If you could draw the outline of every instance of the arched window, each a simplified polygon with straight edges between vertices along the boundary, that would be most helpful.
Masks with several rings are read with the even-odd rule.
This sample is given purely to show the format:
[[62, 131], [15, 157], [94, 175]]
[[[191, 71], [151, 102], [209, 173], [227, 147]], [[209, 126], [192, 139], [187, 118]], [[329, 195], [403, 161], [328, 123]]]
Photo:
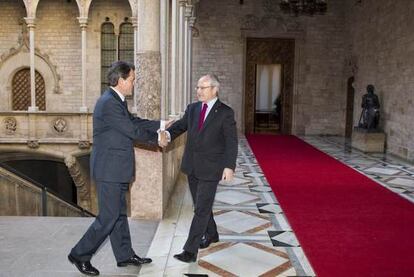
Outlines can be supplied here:
[[114, 26], [110, 21], [109, 23], [109, 18], [106, 18], [106, 22], [102, 24], [101, 29], [101, 91], [104, 91], [108, 86], [107, 77], [107, 73], [110, 66], [115, 60], [120, 60], [134, 64], [134, 29], [132, 24], [128, 22], [129, 18], [125, 18], [125, 22], [120, 25], [118, 38], [115, 34]]
[[114, 25], [110, 22], [104, 22], [101, 27], [101, 91], [105, 90], [108, 86], [107, 77], [107, 73], [111, 63], [115, 61], [117, 56], [116, 43], [116, 38], [114, 29]]
[[[15, 73], [12, 80], [12, 110], [19, 111], [27, 111], [31, 103], [30, 75], [30, 68], [24, 68]], [[41, 110], [46, 110], [45, 84], [44, 79], [38, 71], [35, 71], [35, 80], [36, 102], [36, 106]]]
[[119, 60], [129, 62], [133, 64], [134, 62], [134, 31], [133, 26], [131, 23], [125, 22], [127, 23], [122, 23], [120, 27], [119, 44]]

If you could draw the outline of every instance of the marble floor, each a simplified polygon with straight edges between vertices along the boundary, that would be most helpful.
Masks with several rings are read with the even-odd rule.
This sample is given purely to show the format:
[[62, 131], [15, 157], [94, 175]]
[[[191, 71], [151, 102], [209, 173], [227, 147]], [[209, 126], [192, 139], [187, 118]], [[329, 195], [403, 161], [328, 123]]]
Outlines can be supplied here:
[[[45, 217], [12, 217], [0, 216], [0, 277], [78, 277], [82, 276], [74, 266], [68, 262], [67, 256], [71, 249], [87, 229], [94, 219], [93, 218]], [[134, 267], [117, 268], [109, 240], [106, 240], [91, 261], [101, 272], [100, 276], [109, 277], [119, 276], [128, 277], [138, 276], [140, 268]], [[158, 225], [158, 221], [138, 220], [129, 220], [132, 242], [133, 246], [138, 255], [145, 255], [153, 239], [153, 237]]]
[[[174, 254], [181, 252], [187, 236], [193, 213], [192, 209], [191, 196], [183, 179], [178, 186], [172, 201], [168, 216], [160, 223], [149, 251], [148, 256], [153, 257], [155, 262], [142, 269], [139, 276], [316, 276], [292, 230], [286, 217], [261, 170], [245, 138], [240, 138], [239, 143], [239, 152], [237, 161], [236, 178], [232, 183], [221, 183], [218, 188], [214, 206], [214, 213], [220, 235], [220, 242], [212, 245], [207, 249], [200, 251], [197, 263], [187, 264], [180, 262], [173, 258]], [[414, 166], [404, 162], [394, 157], [381, 154], [366, 154], [351, 148], [348, 141], [339, 137], [309, 136], [301, 139], [363, 174], [410, 201], [414, 202]]]
[[[174, 254], [181, 252], [186, 239], [193, 214], [192, 200], [185, 177], [181, 175], [174, 191], [165, 217], [161, 222], [131, 221], [131, 230], [134, 246], [138, 254], [153, 258], [153, 263], [139, 268], [116, 268], [108, 242], [91, 261], [101, 270], [101, 276], [175, 276], [316, 276], [292, 230], [287, 219], [248, 145], [246, 139], [242, 137], [240, 141], [235, 180], [230, 183], [221, 183], [218, 188], [213, 210], [220, 235], [220, 241], [199, 252], [198, 262], [189, 264], [183, 263], [173, 258]], [[75, 268], [66, 261], [67, 252], [88, 226], [92, 219], [0, 217], [0, 277], [19, 276], [82, 276], [77, 273]], [[367, 154], [351, 149], [347, 140], [337, 137], [300, 137], [305, 141], [341, 162], [362, 173], [409, 201], [414, 202], [414, 166], [391, 156], [376, 154]]]
[[303, 140], [359, 172], [367, 176], [381, 185], [387, 188], [413, 203], [414, 203], [414, 165], [406, 162], [394, 156], [380, 153], [372, 154], [368, 154], [352, 148], [349, 140], [342, 137], [328, 136], [316, 136], [314, 137], [301, 137]]
[[186, 239], [193, 214], [191, 197], [184, 178], [178, 185], [171, 202], [168, 215], [160, 224], [148, 253], [154, 260], [153, 264], [143, 267], [139, 276], [316, 276], [308, 261], [287, 220], [247, 143], [246, 139], [242, 138], [239, 141], [239, 151], [235, 179], [230, 183], [220, 183], [216, 195], [215, 203], [213, 209], [220, 236], [220, 242], [213, 244], [207, 249], [200, 251], [197, 263], [187, 264], [174, 259], [173, 255], [181, 252]]

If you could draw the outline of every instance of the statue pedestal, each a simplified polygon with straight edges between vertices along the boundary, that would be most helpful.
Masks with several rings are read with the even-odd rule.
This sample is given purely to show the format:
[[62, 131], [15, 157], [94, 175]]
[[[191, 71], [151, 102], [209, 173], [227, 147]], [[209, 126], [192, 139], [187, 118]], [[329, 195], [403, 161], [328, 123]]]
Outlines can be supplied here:
[[352, 141], [351, 145], [355, 148], [364, 152], [377, 153], [383, 153], [384, 151], [385, 139], [385, 133], [381, 132], [369, 132], [355, 128], [352, 135]]

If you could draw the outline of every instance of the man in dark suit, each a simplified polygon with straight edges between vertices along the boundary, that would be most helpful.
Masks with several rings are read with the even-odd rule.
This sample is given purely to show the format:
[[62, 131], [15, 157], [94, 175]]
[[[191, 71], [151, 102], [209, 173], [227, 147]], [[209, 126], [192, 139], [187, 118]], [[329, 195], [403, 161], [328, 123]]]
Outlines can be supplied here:
[[219, 180], [232, 181], [236, 162], [238, 147], [236, 124], [233, 110], [218, 99], [218, 93], [220, 85], [218, 78], [214, 75], [210, 74], [199, 79], [196, 89], [199, 102], [188, 105], [183, 117], [172, 125], [168, 130], [172, 140], [187, 131], [187, 140], [181, 166], [181, 170], [187, 175], [195, 210], [188, 237], [181, 253], [174, 256], [178, 260], [185, 262], [192, 262], [196, 261], [198, 249], [208, 247], [211, 243], [219, 241], [217, 227], [213, 217], [212, 208]]
[[150, 263], [151, 259], [138, 257], [132, 248], [127, 215], [127, 208], [125, 196], [135, 172], [135, 159], [133, 146], [135, 141], [157, 144], [157, 130], [160, 126], [160, 121], [152, 121], [135, 117], [129, 113], [126, 102], [125, 97], [132, 94], [135, 79], [134, 66], [125, 62], [119, 61], [112, 64], [107, 76], [110, 86], [97, 101], [93, 115], [93, 146], [90, 160], [91, 176], [96, 181], [99, 209], [99, 213], [95, 220], [81, 239], [72, 249], [68, 258], [78, 269], [82, 273], [89, 275], [99, 275], [99, 271], [91, 265], [90, 261], [93, 255], [109, 235], [115, 258], [119, 267], [130, 265], [140, 266], [141, 264]]

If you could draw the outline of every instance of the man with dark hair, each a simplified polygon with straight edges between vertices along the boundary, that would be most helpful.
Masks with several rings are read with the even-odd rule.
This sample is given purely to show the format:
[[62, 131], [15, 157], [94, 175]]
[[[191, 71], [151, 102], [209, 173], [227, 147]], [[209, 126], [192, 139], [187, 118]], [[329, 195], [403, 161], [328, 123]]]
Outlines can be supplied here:
[[194, 206], [194, 215], [187, 240], [183, 248], [183, 252], [173, 256], [178, 260], [189, 263], [196, 261], [199, 248], [207, 248], [212, 243], [220, 241], [213, 215], [212, 209], [219, 180], [231, 181], [235, 170], [238, 147], [236, 125], [233, 109], [218, 100], [218, 93], [220, 86], [218, 78], [212, 74], [208, 74], [199, 79], [196, 89], [199, 102], [188, 105], [183, 117], [167, 129], [172, 140], [187, 131], [187, 140], [182, 161], [181, 170], [187, 175]]
[[90, 260], [102, 243], [109, 236], [115, 258], [119, 267], [130, 265], [140, 266], [141, 264], [150, 263], [151, 259], [138, 257], [132, 248], [131, 240], [127, 216], [127, 206], [125, 196], [135, 172], [135, 159], [133, 146], [135, 141], [150, 144], [157, 144], [157, 131], [160, 127], [160, 121], [152, 121], [133, 116], [129, 113], [125, 97], [132, 94], [135, 79], [134, 66], [125, 62], [119, 61], [112, 64], [108, 73], [108, 79], [110, 86], [97, 101], [93, 115], [93, 145], [90, 160], [91, 177], [96, 181], [99, 209], [99, 213], [95, 220], [78, 243], [73, 247], [68, 257], [69, 261], [75, 265], [81, 273], [89, 275], [99, 275], [99, 271], [91, 265]]

